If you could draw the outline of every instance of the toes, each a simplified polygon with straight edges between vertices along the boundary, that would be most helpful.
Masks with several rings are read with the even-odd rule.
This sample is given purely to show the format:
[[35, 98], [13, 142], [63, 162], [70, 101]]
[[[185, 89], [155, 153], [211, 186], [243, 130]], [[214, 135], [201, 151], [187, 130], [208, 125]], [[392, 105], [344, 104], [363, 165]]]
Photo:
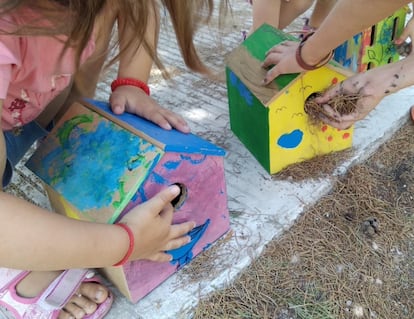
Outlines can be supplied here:
[[96, 302], [92, 301], [88, 298], [79, 294], [75, 294], [70, 300], [64, 307], [59, 315], [58, 319], [79, 319], [83, 318], [87, 315], [89, 315], [96, 311], [98, 305]]
[[[84, 318], [87, 314], [85, 310], [76, 304], [72, 302], [72, 300], [67, 304], [65, 306], [60, 313], [58, 319], [80, 319]], [[96, 303], [94, 308], [96, 309]], [[76, 297], [80, 299], [82, 298]]]
[[95, 312], [99, 304], [105, 301], [108, 297], [108, 291], [103, 285], [96, 283], [82, 283], [78, 291], [70, 300], [65, 306], [59, 314], [58, 319], [80, 319]]
[[86, 283], [82, 283], [82, 284], [79, 289], [79, 293], [84, 297], [88, 298], [89, 300], [99, 304], [105, 301], [108, 297], [108, 290], [102, 285], [98, 283], [88, 282]]

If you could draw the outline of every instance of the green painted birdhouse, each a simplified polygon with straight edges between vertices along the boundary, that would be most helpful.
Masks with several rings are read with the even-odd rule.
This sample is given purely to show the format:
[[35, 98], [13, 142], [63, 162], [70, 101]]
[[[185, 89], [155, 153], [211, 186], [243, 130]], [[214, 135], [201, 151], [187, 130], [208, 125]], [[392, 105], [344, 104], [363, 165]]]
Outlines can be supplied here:
[[339, 130], [320, 122], [315, 123], [305, 110], [305, 103], [310, 96], [323, 91], [332, 85], [338, 83], [348, 77], [352, 72], [333, 61], [316, 70], [295, 74], [288, 74], [279, 76], [268, 86], [261, 85], [266, 71], [261, 66], [267, 51], [275, 45], [287, 40], [297, 41], [298, 39], [265, 23], [228, 55], [226, 62], [226, 70], [230, 123], [231, 129], [234, 133], [265, 169], [271, 174], [276, 173], [291, 164], [303, 161], [321, 155], [346, 149], [352, 146], [353, 128], [345, 130]]

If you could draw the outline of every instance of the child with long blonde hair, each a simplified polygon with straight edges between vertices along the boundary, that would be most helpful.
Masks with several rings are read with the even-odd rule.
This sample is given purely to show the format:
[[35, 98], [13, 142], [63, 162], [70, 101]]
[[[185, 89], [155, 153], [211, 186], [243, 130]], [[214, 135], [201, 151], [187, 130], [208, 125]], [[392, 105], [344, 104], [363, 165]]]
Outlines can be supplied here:
[[[1, 114], [0, 155], [0, 172], [3, 188], [10, 180], [13, 168], [33, 142], [46, 134], [45, 128], [53, 122], [73, 100], [82, 97], [92, 97], [105, 62], [109, 65], [119, 62], [117, 78], [113, 78], [112, 93], [109, 101], [115, 113], [131, 112], [152, 121], [167, 130], [174, 128], [187, 133], [191, 131], [182, 117], [162, 107], [150, 97], [147, 83], [153, 63], [165, 70], [156, 53], [159, 25], [160, 5], [168, 10], [185, 63], [191, 70], [208, 74], [208, 70], [199, 57], [193, 43], [193, 37], [200, 22], [207, 22], [213, 10], [213, 0], [174, 1], [168, 0], [155, 1], [117, 0], [11, 0], [0, 2], [0, 108]], [[3, 191], [0, 185], [0, 216], [3, 221], [0, 227], [0, 278], [0, 304], [6, 307], [17, 318], [102, 318], [109, 310], [112, 300], [111, 292], [90, 275], [86, 269], [122, 264], [128, 260], [147, 259], [155, 261], [169, 261], [172, 257], [164, 251], [180, 247], [189, 241], [187, 233], [195, 226], [193, 222], [172, 225], [173, 206], [169, 202], [179, 194], [178, 186], [168, 187], [146, 202], [134, 208], [116, 225], [82, 222], [49, 212]], [[118, 53], [109, 60], [108, 55], [114, 48]], [[25, 271], [13, 271], [9, 269], [21, 269]]]

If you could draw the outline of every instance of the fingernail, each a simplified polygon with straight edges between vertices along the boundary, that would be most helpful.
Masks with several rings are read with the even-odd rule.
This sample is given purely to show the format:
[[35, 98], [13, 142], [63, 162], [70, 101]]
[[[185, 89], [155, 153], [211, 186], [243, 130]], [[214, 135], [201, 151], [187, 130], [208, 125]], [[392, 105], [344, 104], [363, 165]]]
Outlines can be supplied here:
[[180, 189], [179, 186], [178, 186], [174, 184], [173, 186], [172, 184], [169, 188], [171, 194], [176, 195], [180, 193]]
[[186, 132], [190, 132], [191, 130], [189, 126], [188, 125], [184, 125], [186, 126], [183, 126], [183, 130]]
[[114, 109], [114, 113], [119, 114], [123, 111], [122, 110], [120, 106], [116, 106]]

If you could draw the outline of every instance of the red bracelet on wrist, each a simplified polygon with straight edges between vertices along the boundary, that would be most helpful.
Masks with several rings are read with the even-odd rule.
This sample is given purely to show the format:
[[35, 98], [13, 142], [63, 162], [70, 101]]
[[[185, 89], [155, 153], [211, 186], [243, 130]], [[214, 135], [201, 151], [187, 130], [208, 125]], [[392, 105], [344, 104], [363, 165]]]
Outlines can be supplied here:
[[333, 55], [333, 51], [332, 51], [319, 62], [318, 63], [314, 65], [310, 65], [305, 62], [302, 57], [302, 48], [308, 38], [314, 34], [314, 32], [309, 32], [311, 33], [306, 34], [301, 41], [296, 51], [296, 61], [300, 67], [306, 70], [314, 70], [319, 68], [325, 65], [329, 62]]
[[150, 95], [150, 90], [148, 85], [144, 82], [140, 80], [132, 78], [116, 78], [111, 84], [111, 89], [112, 93], [116, 88], [120, 86], [128, 85], [137, 87], [141, 89], [148, 95]]
[[120, 261], [113, 265], [115, 267], [124, 265], [127, 262], [131, 255], [134, 250], [135, 238], [133, 233], [129, 226], [123, 223], [117, 223], [114, 225], [116, 225], [122, 228], [127, 232], [129, 239], [129, 246], [127, 251], [125, 255]]

